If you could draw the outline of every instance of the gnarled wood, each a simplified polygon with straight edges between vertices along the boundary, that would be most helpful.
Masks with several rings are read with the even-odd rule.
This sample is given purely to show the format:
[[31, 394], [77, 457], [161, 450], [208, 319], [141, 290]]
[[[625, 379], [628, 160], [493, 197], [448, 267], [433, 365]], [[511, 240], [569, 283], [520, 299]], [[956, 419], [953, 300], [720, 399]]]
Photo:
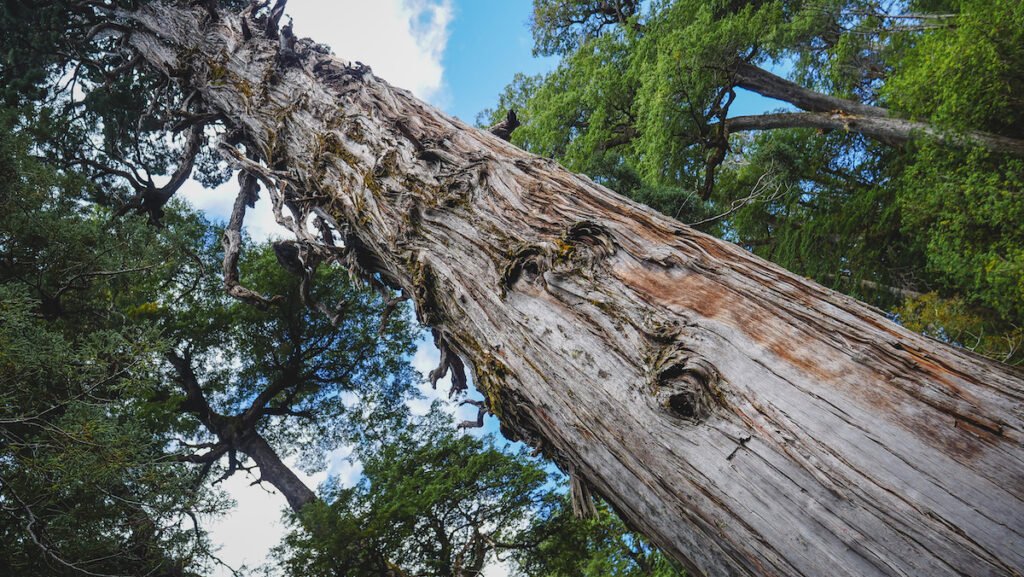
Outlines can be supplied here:
[[126, 17], [134, 29], [129, 42], [152, 64], [199, 94], [206, 107], [230, 121], [262, 165], [234, 157], [267, 185], [280, 217], [307, 244], [317, 240], [303, 225], [315, 208], [347, 225], [345, 262], [370, 279], [402, 288], [449, 349], [464, 359], [505, 431], [543, 449], [584, 486], [605, 496], [629, 522], [698, 574], [807, 576], [928, 575], [1020, 575], [1024, 566], [1024, 385], [1019, 372], [906, 331], [866, 306], [638, 205], [587, 179], [446, 116], [373, 75], [370, 69], [322, 54], [300, 39], [288, 64], [277, 57], [278, 40], [254, 34], [246, 40], [238, 16], [204, 19], [204, 11], [154, 3]]

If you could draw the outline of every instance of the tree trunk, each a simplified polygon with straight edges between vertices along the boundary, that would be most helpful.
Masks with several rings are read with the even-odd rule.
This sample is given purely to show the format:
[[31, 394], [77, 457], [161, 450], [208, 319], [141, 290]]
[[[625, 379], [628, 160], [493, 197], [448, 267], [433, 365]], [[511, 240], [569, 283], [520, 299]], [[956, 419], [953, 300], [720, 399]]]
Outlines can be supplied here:
[[237, 442], [238, 448], [255, 462], [259, 468], [261, 481], [267, 481], [283, 494], [293, 512], [299, 513], [304, 506], [318, 499], [314, 492], [280, 459], [276, 452], [258, 432], [253, 429], [244, 433]]
[[204, 12], [151, 3], [130, 16], [132, 44], [146, 60], [195, 93], [195, 102], [222, 116], [264, 164], [258, 166], [230, 145], [223, 152], [268, 184], [281, 217], [310, 245], [323, 237], [304, 228], [316, 208], [345, 225], [345, 260], [360, 273], [398, 287], [413, 299], [419, 318], [434, 328], [441, 346], [463, 358], [505, 430], [536, 446], [612, 503], [626, 520], [697, 574], [806, 576], [925, 575], [1020, 575], [1024, 566], [1024, 383], [1018, 371], [911, 333], [865, 305], [781, 269], [729, 243], [702, 234], [547, 161], [457, 121], [373, 76], [369, 69], [324, 55], [302, 40], [285, 58], [274, 35], [231, 14], [209, 22]]

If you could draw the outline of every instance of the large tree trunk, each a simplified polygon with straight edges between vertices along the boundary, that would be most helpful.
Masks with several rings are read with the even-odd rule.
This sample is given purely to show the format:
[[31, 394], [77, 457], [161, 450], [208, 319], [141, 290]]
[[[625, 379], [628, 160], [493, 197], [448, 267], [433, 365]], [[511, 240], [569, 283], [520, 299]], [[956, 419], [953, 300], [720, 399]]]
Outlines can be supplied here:
[[[807, 576], [924, 575], [1020, 575], [1024, 569], [1024, 384], [1018, 371], [906, 331], [874, 310], [623, 198], [598, 184], [459, 122], [378, 79], [366, 68], [321, 54], [302, 41], [280, 55], [275, 33], [263, 35], [261, 21], [248, 21], [248, 41], [238, 16], [209, 21], [205, 12], [152, 3], [132, 16], [131, 44], [150, 62], [193, 91], [209, 111], [220, 113], [265, 165], [257, 166], [231, 147], [224, 150], [269, 185], [280, 209], [303, 224], [315, 206], [347, 226], [347, 261], [362, 273], [402, 288], [443, 346], [464, 359], [505, 430], [533, 444], [611, 502], [628, 522], [698, 574]], [[308, 243], [315, 236], [296, 225]]]

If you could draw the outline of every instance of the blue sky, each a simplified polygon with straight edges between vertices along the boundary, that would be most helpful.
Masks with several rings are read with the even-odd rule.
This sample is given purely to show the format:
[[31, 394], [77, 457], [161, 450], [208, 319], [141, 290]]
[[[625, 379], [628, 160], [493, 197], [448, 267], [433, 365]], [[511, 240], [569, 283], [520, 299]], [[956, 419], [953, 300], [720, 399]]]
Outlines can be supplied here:
[[497, 100], [497, 96], [511, 80], [516, 72], [535, 74], [550, 71], [558, 61], [552, 58], [535, 58], [531, 57], [532, 43], [529, 27], [532, 4], [531, 0], [459, 0], [454, 3], [455, 14], [448, 44], [443, 60], [445, 71], [446, 90], [441, 104], [445, 110], [465, 121], [473, 122], [477, 113], [486, 108], [493, 107]]

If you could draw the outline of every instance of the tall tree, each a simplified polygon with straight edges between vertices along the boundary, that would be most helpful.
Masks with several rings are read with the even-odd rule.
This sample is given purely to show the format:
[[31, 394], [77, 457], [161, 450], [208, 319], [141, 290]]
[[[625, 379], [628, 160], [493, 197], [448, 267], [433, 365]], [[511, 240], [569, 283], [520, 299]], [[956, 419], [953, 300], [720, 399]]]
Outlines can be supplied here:
[[331, 303], [331, 318], [304, 304], [302, 279], [280, 267], [271, 244], [243, 263], [244, 269], [260, 291], [273, 295], [274, 305], [261, 309], [242, 302], [225, 303], [221, 293], [207, 294], [180, 310], [166, 311], [163, 327], [175, 346], [164, 354], [169, 365], [168, 393], [178, 404], [171, 410], [186, 414], [191, 440], [179, 448], [178, 459], [198, 465], [200, 484], [216, 469], [222, 473], [212, 479], [223, 480], [237, 472], [258, 468], [258, 482], [265, 482], [277, 489], [296, 513], [318, 497], [282, 459], [294, 454], [300, 462], [316, 468], [331, 451], [352, 435], [348, 405], [360, 398], [403, 402], [416, 378], [410, 362], [414, 334], [404, 311], [382, 316], [386, 306], [378, 292], [355, 285], [337, 271], [320, 270], [316, 291], [306, 296]]
[[[178, 88], [191, 118], [216, 118], [228, 127], [220, 154], [265, 184], [286, 223], [307, 250], [345, 261], [368, 281], [399, 288], [414, 301], [419, 318], [433, 326], [445, 369], [460, 373], [465, 361], [508, 433], [527, 440], [568, 470], [576, 483], [604, 496], [636, 527], [697, 573], [741, 575], [1018, 575], [1024, 565], [1022, 416], [1018, 410], [1024, 390], [1020, 372], [908, 332], [875, 311], [623, 198], [601, 186], [452, 119], [375, 77], [366, 66], [344, 62], [279, 25], [284, 3], [236, 12], [155, 2], [121, 12], [93, 3], [75, 4], [94, 33], [79, 38], [120, 45]], [[344, 231], [344, 248], [333, 241]], [[319, 232], [306, 225], [319, 218]]]

